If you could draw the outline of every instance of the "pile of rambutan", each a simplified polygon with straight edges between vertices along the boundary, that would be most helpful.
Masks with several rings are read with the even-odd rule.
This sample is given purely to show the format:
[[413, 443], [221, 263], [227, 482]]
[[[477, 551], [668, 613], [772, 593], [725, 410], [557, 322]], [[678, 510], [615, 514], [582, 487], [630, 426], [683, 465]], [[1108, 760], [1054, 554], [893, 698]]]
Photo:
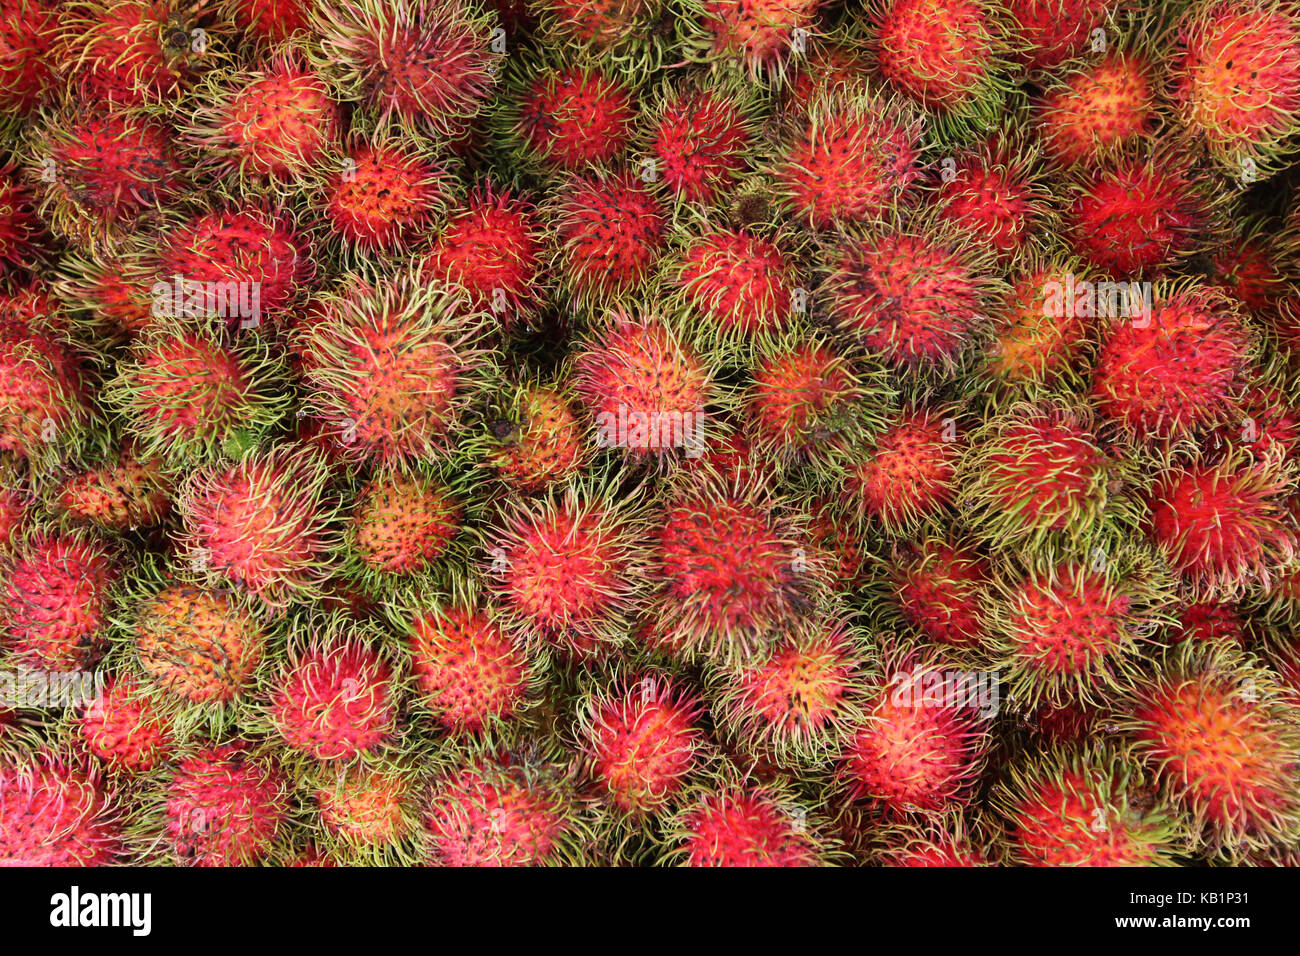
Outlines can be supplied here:
[[329, 865], [1055, 866], [1291, 864], [1300, 856], [1300, 5], [1291, 0], [230, 0], [0, 0], [0, 864]]

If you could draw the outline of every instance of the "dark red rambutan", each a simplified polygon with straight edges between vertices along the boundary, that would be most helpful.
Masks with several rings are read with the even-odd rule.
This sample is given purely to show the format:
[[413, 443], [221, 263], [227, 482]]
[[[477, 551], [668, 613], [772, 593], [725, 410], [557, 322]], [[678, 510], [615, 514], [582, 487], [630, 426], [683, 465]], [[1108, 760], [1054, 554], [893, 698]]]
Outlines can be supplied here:
[[635, 108], [635, 101], [629, 88], [600, 68], [571, 66], [562, 68], [542, 67], [527, 80], [519, 97], [519, 117], [516, 130], [529, 151], [547, 165], [571, 171], [608, 163], [622, 155], [627, 150]]
[[972, 547], [935, 539], [921, 542], [918, 548], [903, 561], [896, 563], [892, 583], [892, 590], [903, 618], [927, 639], [936, 643], [957, 647], [979, 648], [985, 645], [989, 633], [984, 603], [992, 575], [988, 562]]
[[691, 88], [681, 89], [667, 84], [658, 102], [651, 108], [642, 136], [647, 140], [654, 175], [679, 199], [699, 204], [712, 204], [731, 191], [746, 167], [749, 153], [755, 139], [749, 107], [739, 91], [727, 87]]

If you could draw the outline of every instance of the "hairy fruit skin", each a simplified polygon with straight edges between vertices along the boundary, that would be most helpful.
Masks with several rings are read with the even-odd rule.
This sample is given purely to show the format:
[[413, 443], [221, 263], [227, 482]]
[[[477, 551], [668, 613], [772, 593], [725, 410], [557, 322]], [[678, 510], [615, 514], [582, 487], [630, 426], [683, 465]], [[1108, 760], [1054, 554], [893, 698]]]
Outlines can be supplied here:
[[381, 748], [393, 733], [396, 715], [391, 666], [370, 648], [356, 641], [308, 650], [290, 665], [279, 681], [271, 701], [271, 719], [288, 746], [321, 761], [340, 761]]
[[114, 680], [86, 706], [79, 720], [80, 731], [87, 750], [110, 766], [133, 774], [151, 770], [170, 750], [173, 742], [166, 723], [149, 700], [139, 693], [139, 682], [130, 676]]
[[124, 854], [124, 843], [112, 798], [97, 779], [74, 767], [53, 759], [38, 759], [31, 766], [18, 766], [6, 759], [0, 765], [0, 864], [23, 866], [104, 866], [118, 861]]
[[801, 826], [795, 809], [759, 787], [737, 787], [705, 792], [679, 815], [676, 826], [677, 845], [673, 849], [673, 858], [685, 866], [738, 867], [802, 867], [820, 865], [820, 852], [811, 837]]
[[278, 768], [255, 757], [243, 743], [203, 747], [181, 761], [165, 790], [165, 833], [178, 863], [199, 866], [249, 866], [265, 858], [279, 829], [285, 824], [288, 811], [288, 784]]

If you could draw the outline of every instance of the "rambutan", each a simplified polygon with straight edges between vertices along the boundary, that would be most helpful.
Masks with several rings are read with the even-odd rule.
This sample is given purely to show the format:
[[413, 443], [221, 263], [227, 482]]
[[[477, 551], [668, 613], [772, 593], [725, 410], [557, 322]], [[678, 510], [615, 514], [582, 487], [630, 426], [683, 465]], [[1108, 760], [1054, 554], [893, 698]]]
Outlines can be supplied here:
[[1111, 319], [1093, 373], [1092, 393], [1103, 416], [1118, 422], [1140, 439], [1161, 440], [1183, 437], [1206, 426], [1223, 424], [1237, 403], [1252, 345], [1250, 334], [1232, 304], [1218, 290], [1187, 286], [1153, 294], [1149, 311], [1144, 307], [1131, 317]]
[[263, 658], [268, 639], [267, 632], [247, 605], [228, 591], [204, 589], [182, 583], [170, 583], [148, 594], [137, 597], [130, 631], [142, 670], [159, 689], [189, 704], [222, 705], [237, 698], [250, 687], [257, 668]]
[[1039, 184], [1036, 157], [1013, 135], [1003, 132], [989, 137], [974, 148], [958, 155], [941, 175], [936, 198], [940, 209], [939, 217], [989, 246], [1000, 265], [1009, 262], [1028, 247], [1035, 234], [1043, 229], [1048, 206], [1046, 190]]
[[1222, 643], [1197, 645], [1184, 643], [1169, 651], [1156, 673], [1135, 686], [1124, 711], [1122, 730], [1135, 741], [1138, 752], [1171, 799], [1189, 815], [1203, 845], [1229, 857], [1239, 857], [1247, 849], [1296, 838], [1300, 823], [1300, 806], [1293, 783], [1300, 755], [1292, 708], [1286, 704], [1273, 676], [1250, 657]]
[[957, 648], [982, 648], [988, 640], [988, 622], [984, 608], [985, 596], [993, 578], [989, 563], [971, 546], [935, 539], [923, 540], [903, 561], [896, 562], [891, 584], [892, 591], [903, 619], [930, 641]]
[[1148, 497], [1147, 532], [1185, 582], [1199, 593], [1231, 597], [1253, 588], [1268, 588], [1285, 566], [1291, 564], [1298, 552], [1294, 520], [1285, 507], [1285, 498], [1294, 491], [1292, 479], [1278, 467], [1276, 460], [1250, 461], [1237, 452], [1215, 462], [1200, 461], [1171, 467], [1157, 480]]
[[530, 703], [531, 687], [539, 671], [520, 640], [502, 627], [493, 614], [473, 600], [466, 599], [444, 607], [417, 609], [400, 615], [399, 627], [407, 633], [415, 684], [420, 700], [441, 726], [450, 731], [477, 732], [518, 716]]
[[242, 436], [259, 436], [270, 432], [289, 409], [289, 396], [285, 393], [286, 372], [271, 352], [267, 339], [241, 332], [233, 338], [205, 327], [207, 322], [161, 320], [138, 337], [101, 394], [104, 402], [123, 416], [127, 429], [147, 458], [162, 458], [174, 466], [212, 460], [227, 450], [231, 441]]
[[642, 606], [647, 557], [642, 540], [649, 534], [639, 513], [618, 503], [615, 489], [578, 481], [556, 490], [540, 501], [512, 505], [483, 539], [494, 595], [510, 628], [526, 638], [573, 655], [583, 656], [602, 652], [625, 638], [633, 613]]
[[148, 697], [140, 692], [140, 682], [133, 675], [125, 674], [111, 680], [100, 694], [87, 703], [78, 720], [81, 737], [87, 750], [110, 767], [135, 774], [149, 770], [166, 757], [172, 746], [171, 733], [166, 721]]
[[640, 288], [649, 278], [665, 247], [666, 220], [662, 203], [648, 187], [628, 172], [575, 176], [561, 188], [549, 213], [554, 233], [555, 272], [579, 299], [602, 302]]
[[1212, 155], [1229, 166], [1247, 184], [1254, 181], [1260, 167], [1269, 167], [1278, 153], [1288, 149], [1288, 138], [1300, 130], [1300, 11], [1294, 3], [1275, 0], [1202, 0], [1190, 6], [1178, 23], [1177, 41], [1171, 66], [1172, 96], [1181, 118], [1190, 130], [1203, 137]]
[[[417, 787], [408, 766], [376, 767], [357, 766], [325, 779], [314, 788], [314, 798], [326, 831], [355, 856], [369, 863], [405, 863], [412, 855], [409, 843], [419, 827], [419, 817], [415, 807]], [[343, 862], [350, 862], [345, 854]]]
[[1064, 166], [1094, 162], [1108, 153], [1122, 151], [1153, 132], [1157, 116], [1152, 63], [1146, 54], [1118, 48], [1095, 61], [1089, 61], [1077, 70], [1052, 77], [1034, 107], [1034, 118], [1046, 155]]
[[631, 90], [598, 66], [560, 66], [538, 65], [525, 79], [517, 96], [518, 116], [513, 133], [521, 139], [529, 154], [548, 167], [576, 171], [590, 166], [607, 164], [619, 158], [628, 148], [636, 105]]
[[834, 754], [843, 743], [850, 729], [860, 723], [865, 657], [851, 626], [844, 620], [832, 619], [804, 624], [754, 658], [716, 671], [710, 681], [711, 711], [722, 732], [741, 741], [745, 750], [772, 756], [782, 766], [817, 767]]
[[328, 466], [312, 449], [280, 446], [247, 454], [236, 463], [210, 466], [191, 475], [175, 503], [185, 529], [178, 542], [192, 571], [236, 584], [272, 607], [284, 606], [291, 598], [315, 595], [325, 574], [324, 560], [337, 543], [331, 526], [336, 502], [327, 494]]
[[331, 235], [342, 242], [346, 248], [373, 254], [398, 251], [409, 248], [424, 229], [432, 224], [449, 190], [444, 171], [440, 165], [402, 140], [389, 138], [370, 142], [352, 141], [348, 155], [330, 165], [333, 171], [324, 186], [321, 198], [322, 214]]
[[16, 661], [31, 668], [59, 672], [90, 670], [107, 648], [108, 619], [122, 571], [110, 546], [86, 533], [63, 533], [41, 530], [34, 533], [5, 558], [3, 583], [0, 587], [0, 640]]
[[246, 743], [236, 742], [201, 747], [183, 759], [161, 793], [165, 818], [165, 833], [177, 863], [199, 866], [249, 866], [265, 859], [288, 816], [289, 785], [271, 758], [257, 756]]
[[11, 163], [0, 166], [0, 276], [6, 272], [33, 269], [37, 264], [44, 227], [36, 211], [37, 200], [30, 186], [18, 179], [15, 166]]
[[591, 775], [605, 798], [621, 813], [636, 817], [659, 813], [672, 804], [701, 762], [706, 737], [700, 725], [702, 708], [695, 696], [678, 682], [654, 672], [614, 680], [586, 695], [578, 704], [578, 744], [590, 766]]
[[882, 221], [891, 205], [903, 199], [909, 187], [920, 177], [920, 141], [923, 128], [911, 109], [862, 87], [839, 87], [818, 93], [805, 116], [787, 136], [771, 168], [777, 193], [797, 219], [819, 229]]
[[160, 523], [170, 513], [173, 482], [165, 473], [159, 459], [139, 455], [131, 442], [122, 442], [116, 455], [105, 462], [75, 471], [60, 483], [54, 493], [52, 508], [75, 519], [93, 523], [101, 527], [119, 532]]
[[7, 759], [0, 763], [0, 865], [21, 866], [102, 866], [117, 862], [124, 856], [120, 820], [113, 797], [96, 777], [45, 751], [29, 762], [14, 763]]
[[1066, 60], [1084, 53], [1087, 46], [1095, 52], [1100, 38], [1103, 53], [1106, 41], [1104, 31], [1099, 39], [1095, 31], [1102, 27], [1108, 13], [1117, 6], [1116, 0], [1010, 0], [1006, 5], [1012, 23], [1010, 42], [1013, 59], [1024, 64], [1028, 70], [1045, 72]]
[[476, 5], [458, 0], [361, 0], [353, 4], [323, 3], [316, 5], [311, 26], [320, 37], [323, 67], [333, 72], [344, 98], [363, 102], [382, 126], [391, 122], [422, 127], [440, 138], [458, 133], [481, 108], [495, 84], [500, 56], [489, 43], [492, 19]]
[[507, 331], [527, 324], [544, 297], [541, 267], [543, 237], [535, 209], [530, 201], [485, 182], [476, 186], [464, 202], [451, 211], [424, 264], [424, 271], [432, 277], [465, 288], [473, 306], [480, 311], [490, 311]]
[[787, 71], [790, 61], [801, 51], [814, 27], [814, 18], [826, 0], [702, 0], [702, 23], [707, 39], [701, 53], [704, 59], [728, 58], [738, 60], [750, 77], [756, 79], [766, 75], [781, 77]]
[[596, 424], [596, 447], [617, 449], [634, 459], [653, 455], [661, 459], [674, 454], [699, 455], [708, 423], [707, 407], [716, 392], [710, 368], [695, 351], [682, 343], [675, 328], [650, 314], [637, 319], [624, 312], [615, 311], [595, 340], [587, 344], [574, 361], [574, 388]]
[[991, 799], [1007, 823], [1007, 853], [1011, 864], [1026, 866], [1139, 866], [1172, 865], [1182, 843], [1175, 811], [1156, 800], [1131, 753], [1097, 745], [1083, 752], [1048, 752], [1012, 768]]
[[338, 289], [321, 297], [318, 314], [296, 331], [295, 346], [303, 357], [302, 378], [309, 392], [305, 410], [329, 423], [350, 458], [373, 458], [385, 463], [434, 457], [452, 451], [461, 430], [466, 407], [472, 402], [494, 354], [479, 345], [484, 316], [470, 307], [463, 291], [411, 272], [381, 282], [353, 275]]
[[426, 572], [447, 553], [461, 529], [463, 508], [452, 491], [436, 478], [415, 469], [385, 469], [372, 476], [359, 490], [346, 518], [346, 543], [356, 572], [371, 584], [387, 586]]
[[933, 518], [953, 503], [956, 490], [954, 479], [966, 438], [959, 434], [957, 419], [936, 409], [909, 409], [867, 442], [860, 462], [849, 465], [841, 488], [837, 490], [852, 515], [879, 522], [888, 533], [895, 534], [917, 527], [920, 522]]
[[390, 744], [396, 732], [398, 693], [391, 664], [372, 646], [369, 635], [358, 630], [327, 629], [301, 647], [292, 647], [281, 673], [270, 683], [269, 719], [287, 746], [322, 762], [349, 760], [361, 754], [375, 752]]
[[426, 823], [432, 843], [432, 861], [445, 866], [513, 866], [572, 865], [582, 861], [591, 838], [590, 827], [572, 789], [570, 770], [548, 755], [516, 755], [488, 752], [447, 770], [433, 786], [427, 806]]
[[706, 205], [715, 203], [734, 188], [747, 166], [749, 155], [755, 140], [753, 106], [740, 90], [711, 84], [706, 88], [665, 84], [656, 101], [649, 107], [642, 135], [654, 174], [678, 200]]
[[863, 703], [865, 719], [847, 734], [836, 776], [848, 800], [875, 806], [895, 816], [912, 812], [932, 814], [958, 808], [968, 803], [988, 745], [985, 708], [996, 706], [996, 700], [978, 701], [978, 693], [969, 693], [974, 675], [946, 668], [941, 660], [909, 657], [886, 651], [898, 660], [888, 660], [884, 672]]
[[58, 31], [59, 5], [49, 0], [0, 0], [0, 112], [22, 114], [32, 110], [54, 84], [52, 53]]
[[506, 483], [526, 494], [535, 494], [555, 483], [575, 476], [583, 466], [586, 456], [583, 429], [574, 411], [574, 403], [559, 389], [545, 385], [528, 383], [516, 389], [509, 405], [502, 410], [502, 416], [492, 423], [492, 440], [487, 462]]

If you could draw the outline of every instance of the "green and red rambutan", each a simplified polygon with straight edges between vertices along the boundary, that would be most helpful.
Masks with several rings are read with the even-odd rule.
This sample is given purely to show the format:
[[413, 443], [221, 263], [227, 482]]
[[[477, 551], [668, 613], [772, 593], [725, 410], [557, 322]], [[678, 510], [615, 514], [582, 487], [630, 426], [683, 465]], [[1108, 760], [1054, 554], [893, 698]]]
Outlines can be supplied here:
[[248, 185], [294, 185], [319, 173], [328, 151], [340, 136], [340, 112], [323, 77], [304, 63], [300, 54], [290, 48], [279, 51], [267, 62], [251, 70], [236, 72], [214, 71], [193, 91], [183, 136], [196, 155], [196, 167], [221, 179], [232, 179]]
[[207, 283], [211, 287], [234, 283], [257, 290], [261, 313], [256, 319], [278, 319], [295, 301], [300, 291], [314, 278], [316, 271], [305, 237], [287, 215], [269, 212], [257, 206], [243, 205], [205, 212], [192, 217], [180, 217], [170, 232], [160, 241], [158, 253], [162, 282], [175, 275], [189, 282]]
[[289, 748], [321, 762], [347, 761], [367, 753], [374, 753], [390, 746], [396, 737], [400, 689], [393, 666], [380, 651], [377, 636], [364, 629], [331, 621], [322, 624], [301, 644], [292, 644], [280, 672], [269, 681], [267, 713], [271, 725]]
[[1274, 456], [1256, 462], [1241, 452], [1230, 452], [1217, 460], [1200, 460], [1170, 466], [1154, 483], [1148, 498], [1145, 526], [1149, 538], [1163, 551], [1170, 564], [1188, 587], [1205, 596], [1235, 597], [1248, 590], [1268, 589], [1294, 561], [1298, 550], [1294, 516], [1288, 510], [1286, 501], [1294, 492], [1294, 480]]
[[529, 69], [512, 96], [513, 136], [520, 140], [528, 155], [545, 167], [569, 171], [578, 171], [591, 166], [604, 166], [619, 160], [629, 146], [636, 105], [632, 90], [600, 65], [553, 65], [540, 63]]
[[344, 865], [357, 861], [372, 865], [413, 865], [418, 859], [413, 840], [420, 828], [418, 808], [419, 777], [405, 764], [373, 766], [359, 765], [343, 770], [332, 776], [321, 774], [321, 780], [313, 785], [312, 796], [331, 847]]
[[1009, 568], [990, 591], [987, 607], [993, 653], [1006, 673], [1011, 697], [1030, 707], [1043, 702], [1059, 705], [1075, 701], [1092, 704], [1104, 701], [1136, 664], [1141, 645], [1147, 642], [1158, 626], [1169, 623], [1165, 609], [1173, 596], [1170, 582], [1150, 555], [1143, 551], [1095, 547], [1085, 563], [1061, 556], [1053, 549], [1032, 553], [1023, 571]]
[[345, 542], [349, 555], [349, 565], [360, 579], [377, 590], [387, 591], [402, 583], [420, 579], [451, 551], [463, 525], [463, 507], [455, 492], [435, 475], [422, 469], [397, 467], [379, 469], [361, 485], [345, 517]]
[[986, 839], [976, 827], [966, 823], [963, 814], [928, 817], [919, 821], [892, 822], [884, 826], [874, 827], [872, 861], [886, 867], [980, 867], [992, 865]]
[[987, 126], [1001, 111], [1004, 95], [999, 83], [1005, 64], [1007, 41], [999, 7], [981, 0], [876, 0], [869, 13], [874, 31], [872, 50], [879, 71], [892, 86], [934, 114], [937, 128], [958, 130], [966, 125]]
[[1099, 438], [1088, 410], [1041, 402], [1041, 404], [1017, 404], [989, 420], [971, 435], [968, 450], [959, 468], [957, 505], [967, 523], [986, 539], [1000, 546], [1028, 547], [1038, 550], [1050, 538], [1079, 544], [1106, 528], [1137, 526], [1139, 504], [1121, 492], [1135, 478], [1122, 452], [1112, 455]]
[[153, 253], [153, 237], [132, 234], [122, 241], [104, 245], [92, 252], [70, 251], [60, 260], [52, 287], [60, 300], [70, 309], [81, 340], [87, 340], [106, 351], [126, 342], [153, 323], [156, 298], [152, 293], [159, 276]]
[[1135, 684], [1122, 712], [1121, 730], [1134, 740], [1139, 755], [1154, 774], [1164, 793], [1190, 817], [1192, 826], [1203, 847], [1233, 860], [1248, 850], [1295, 839], [1300, 828], [1300, 801], [1293, 786], [1300, 753], [1292, 706], [1288, 704], [1272, 672], [1247, 655], [1222, 642], [1210, 644], [1183, 643], [1167, 652], [1154, 674]]
[[158, 710], [148, 695], [140, 692], [140, 680], [127, 672], [111, 679], [99, 694], [87, 703], [76, 720], [81, 740], [87, 751], [113, 769], [133, 774], [148, 771], [168, 756], [173, 744], [172, 736], [166, 719]]
[[1006, 7], [1010, 22], [1009, 39], [1012, 50], [1011, 57], [1032, 72], [1047, 72], [1063, 62], [1086, 52], [1105, 52], [1107, 41], [1105, 31], [1099, 37], [1096, 31], [1102, 28], [1109, 13], [1118, 5], [1116, 0], [1008, 0]]
[[165, 472], [160, 459], [140, 455], [131, 441], [123, 441], [115, 454], [102, 463], [78, 468], [58, 484], [49, 507], [55, 512], [117, 532], [153, 526], [162, 522], [170, 512], [174, 482]]
[[61, 673], [90, 669], [107, 650], [109, 619], [121, 578], [121, 564], [109, 544], [87, 533], [36, 529], [5, 558], [0, 589], [0, 644], [8, 650], [11, 660], [31, 668]]
[[616, 485], [579, 479], [534, 502], [511, 503], [483, 537], [488, 587], [509, 628], [529, 641], [579, 659], [602, 653], [624, 640], [635, 613], [643, 607], [649, 530], [640, 511], [620, 501]]
[[1195, 165], [1196, 152], [1183, 140], [1167, 136], [1115, 154], [1094, 167], [1082, 167], [1070, 178], [1070, 198], [1062, 215], [1065, 237], [1072, 250], [1091, 266], [1114, 279], [1153, 278], [1202, 250], [1215, 227], [1215, 207], [1227, 194], [1214, 191], [1205, 175]]
[[930, 642], [951, 647], [980, 649], [986, 646], [989, 633], [984, 601], [994, 575], [988, 561], [971, 545], [933, 538], [921, 541], [904, 552], [896, 562], [890, 584], [893, 596], [903, 620]]
[[534, 204], [507, 188], [497, 188], [487, 181], [477, 185], [462, 203], [451, 210], [424, 263], [424, 271], [432, 277], [464, 288], [478, 311], [490, 311], [506, 331], [527, 325], [545, 297], [542, 267], [544, 237]]
[[645, 108], [646, 118], [639, 123], [648, 166], [676, 200], [712, 206], [735, 189], [749, 164], [756, 137], [754, 99], [739, 87], [716, 84], [711, 79], [709, 83], [665, 83], [655, 100]]
[[706, 439], [708, 408], [718, 393], [711, 366], [694, 349], [683, 343], [676, 327], [651, 313], [637, 317], [621, 310], [614, 310], [592, 340], [582, 345], [573, 363], [573, 384], [578, 397], [594, 422], [596, 447], [613, 449], [633, 459], [655, 458], [662, 462], [675, 455], [698, 456]]
[[395, 622], [404, 634], [409, 648], [416, 700], [433, 715], [436, 722], [447, 731], [473, 733], [491, 729], [522, 715], [532, 702], [533, 687], [540, 676], [540, 668], [519, 637], [502, 626], [497, 615], [475, 597], [465, 596], [445, 606], [420, 607], [395, 614]]
[[702, 0], [699, 17], [703, 29], [693, 42], [695, 58], [708, 62], [731, 60], [737, 62], [752, 80], [770, 77], [779, 80], [785, 77], [793, 61], [805, 51], [808, 41], [815, 32], [815, 19], [826, 0]]
[[668, 282], [680, 307], [702, 321], [690, 323], [700, 328], [692, 340], [701, 346], [755, 347], [786, 330], [795, 312], [809, 310], [807, 290], [797, 290], [798, 274], [789, 254], [777, 241], [744, 229], [706, 226], [692, 233], [671, 261]]
[[530, 382], [517, 387], [500, 413], [490, 424], [492, 434], [486, 462], [503, 482], [525, 494], [535, 494], [558, 482], [574, 477], [585, 466], [588, 456], [585, 441], [585, 428], [575, 412], [575, 403], [561, 384], [551, 385]]
[[413, 272], [382, 279], [352, 274], [337, 288], [320, 296], [313, 319], [295, 330], [293, 346], [302, 358], [301, 378], [308, 393], [304, 410], [323, 420], [342, 443], [349, 458], [392, 463], [445, 455], [457, 447], [467, 406], [472, 403], [495, 355], [480, 344], [486, 316], [472, 308], [464, 291]]
[[211, 329], [204, 321], [176, 321], [162, 317], [137, 338], [102, 391], [102, 401], [120, 414], [144, 457], [163, 459], [174, 467], [212, 460], [222, 454], [234, 439], [265, 434], [275, 427], [287, 412], [291, 401], [285, 390], [287, 375], [282, 363], [275, 357], [268, 340], [252, 332], [225, 333]]
[[127, 629], [142, 671], [149, 682], [182, 706], [199, 705], [214, 711], [244, 695], [252, 686], [255, 674], [265, 655], [270, 635], [247, 603], [229, 591], [203, 588], [174, 580], [136, 595]]
[[600, 304], [637, 290], [649, 280], [666, 247], [666, 217], [664, 206], [649, 186], [628, 171], [607, 174], [599, 173], [573, 176], [558, 191], [548, 212], [553, 233], [552, 252], [554, 273], [578, 300]]
[[309, 0], [226, 0], [222, 6], [223, 20], [233, 23], [249, 39], [267, 45], [279, 44], [294, 34], [306, 31], [309, 24], [311, 8], [315, 5]]
[[902, 229], [886, 228], [863, 237], [846, 239], [834, 253], [826, 294], [834, 323], [855, 335], [870, 352], [903, 369], [952, 372], [984, 324], [985, 300], [1002, 290], [991, 269], [990, 250], [977, 245], [969, 236], [947, 224], [932, 228], [916, 224]]
[[37, 213], [37, 199], [31, 185], [19, 179], [15, 163], [0, 164], [0, 276], [12, 272], [31, 271], [37, 266], [42, 244], [44, 225]]
[[921, 122], [909, 107], [864, 87], [844, 86], [818, 92], [806, 113], [783, 138], [770, 168], [776, 193], [796, 219], [820, 230], [883, 221], [893, 205], [906, 197], [909, 187], [920, 178]]
[[279, 833], [287, 823], [289, 808], [289, 784], [272, 756], [256, 754], [244, 741], [201, 746], [181, 760], [158, 794], [163, 814], [163, 832], [176, 864], [200, 866], [250, 866], [262, 861], [271, 851]]
[[98, 777], [55, 753], [44, 750], [28, 759], [0, 759], [0, 866], [105, 866], [121, 861], [125, 856], [120, 813], [114, 796]]
[[878, 809], [896, 818], [912, 813], [931, 814], [960, 809], [970, 801], [989, 745], [986, 710], [996, 707], [996, 698], [979, 701], [977, 674], [950, 668], [938, 656], [907, 654], [886, 647], [883, 670], [868, 689], [862, 706], [865, 718], [848, 731], [836, 769], [837, 784], [848, 801]]
[[693, 774], [701, 768], [707, 738], [700, 721], [704, 709], [697, 697], [678, 680], [653, 672], [614, 678], [589, 692], [578, 702], [578, 746], [588, 764], [591, 775], [603, 798], [619, 813], [635, 818], [658, 814], [672, 806]]
[[805, 514], [773, 487], [769, 478], [756, 473], [722, 476], [705, 474], [683, 482], [664, 502], [659, 531], [652, 544], [652, 577], [658, 584], [653, 615], [663, 643], [678, 647], [686, 656], [700, 656], [719, 664], [743, 661], [777, 643], [797, 621], [821, 607], [830, 577], [830, 558], [812, 546]]
[[319, 213], [331, 238], [341, 243], [345, 249], [373, 255], [408, 250], [435, 221], [445, 202], [450, 187], [443, 166], [410, 142], [394, 137], [366, 141], [354, 138], [347, 144], [348, 154], [326, 159], [331, 172], [319, 195]]
[[32, 110], [55, 84], [52, 56], [57, 36], [60, 5], [52, 0], [0, 0], [0, 113], [24, 114]]
[[1033, 108], [1033, 123], [1039, 134], [1045, 154], [1060, 165], [1094, 164], [1109, 153], [1122, 152], [1153, 133], [1158, 115], [1153, 62], [1147, 53], [1126, 49], [1115, 49], [1101, 57], [1083, 62], [1074, 70], [1055, 72], [1048, 78], [1043, 91]]
[[431, 863], [460, 867], [577, 865], [587, 858], [592, 840], [590, 816], [575, 792], [572, 769], [561, 755], [550, 753], [540, 746], [529, 746], [525, 752], [511, 752], [497, 746], [469, 753], [459, 764], [445, 768], [430, 790], [425, 817], [431, 848]]
[[1158, 799], [1131, 750], [1096, 744], [1085, 749], [1042, 753], [1011, 767], [991, 798], [1005, 822], [1007, 860], [1015, 866], [1140, 866], [1173, 865], [1184, 844], [1177, 813]]
[[849, 732], [861, 722], [866, 659], [860, 636], [846, 619], [828, 617], [799, 624], [788, 635], [753, 658], [715, 670], [709, 678], [710, 710], [720, 731], [739, 742], [744, 750], [771, 758], [776, 764], [796, 768], [818, 768], [838, 752]]
[[1159, 287], [1153, 295], [1149, 310], [1144, 307], [1131, 316], [1114, 316], [1107, 324], [1093, 373], [1092, 395], [1102, 416], [1118, 423], [1140, 440], [1157, 441], [1188, 436], [1203, 428], [1228, 422], [1239, 401], [1253, 347], [1252, 337], [1234, 305], [1219, 290], [1193, 285], [1169, 288]]
[[666, 828], [661, 863], [695, 867], [806, 867], [826, 865], [834, 859], [833, 843], [823, 832], [827, 827], [818, 820], [815, 810], [785, 784], [742, 779], [734, 781], [724, 780], [696, 784]]
[[40, 316], [26, 316], [20, 309], [4, 308], [0, 310], [0, 452], [13, 453], [38, 465], [48, 462], [54, 455], [75, 451], [93, 420], [90, 389], [82, 357], [74, 349], [66, 334]]
[[861, 523], [878, 523], [890, 536], [913, 530], [951, 507], [956, 495], [955, 475], [965, 444], [965, 435], [961, 434], [957, 418], [943, 409], [912, 408], [901, 411], [892, 422], [864, 443], [861, 460], [847, 465], [841, 487], [835, 490], [845, 508]]
[[1200, 0], [1185, 11], [1177, 24], [1177, 39], [1170, 67], [1172, 98], [1183, 124], [1203, 139], [1211, 155], [1247, 184], [1274, 165], [1277, 155], [1290, 149], [1290, 140], [1300, 129], [1300, 7], [1289, 0]]
[[290, 600], [317, 595], [327, 571], [326, 561], [337, 545], [337, 532], [332, 526], [337, 504], [327, 486], [332, 473], [323, 459], [310, 448], [283, 445], [247, 453], [238, 462], [210, 465], [189, 476], [175, 503], [183, 526], [176, 542], [190, 570], [208, 579], [232, 583], [273, 608], [285, 606]]

